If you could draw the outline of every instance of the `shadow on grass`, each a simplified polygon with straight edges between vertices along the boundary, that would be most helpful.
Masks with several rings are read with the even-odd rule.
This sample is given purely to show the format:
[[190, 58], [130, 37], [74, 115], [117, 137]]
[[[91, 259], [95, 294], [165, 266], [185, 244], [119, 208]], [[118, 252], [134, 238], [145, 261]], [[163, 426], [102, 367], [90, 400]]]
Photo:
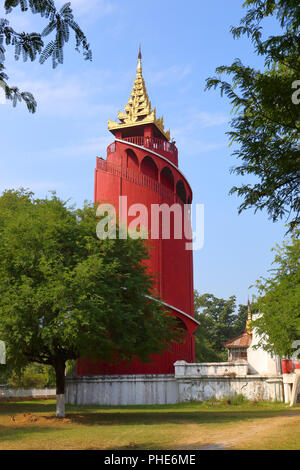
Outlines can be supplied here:
[[12, 415], [20, 413], [40, 413], [55, 412], [55, 400], [49, 400], [37, 401], [39, 400], [33, 401], [29, 400], [27, 401], [15, 401], [3, 402], [5, 401], [0, 402], [0, 415], [8, 415], [6, 414]]
[[51, 427], [34, 426], [30, 425], [31, 426], [0, 426], [0, 442], [11, 441], [16, 441], [21, 440], [27, 436], [32, 437], [32, 435], [37, 434], [37, 435], [59, 431], [61, 431], [59, 427], [55, 428]]
[[187, 412], [176, 412], [161, 413], [157, 412], [147, 413], [142, 412], [128, 413], [115, 412], [95, 413], [85, 413], [79, 412], [65, 414], [74, 423], [89, 426], [124, 426], [143, 425], [194, 424], [216, 424], [235, 423], [255, 419], [262, 419], [266, 418], [277, 417], [278, 413], [274, 412], [270, 413], [262, 412], [245, 411], [205, 412]]

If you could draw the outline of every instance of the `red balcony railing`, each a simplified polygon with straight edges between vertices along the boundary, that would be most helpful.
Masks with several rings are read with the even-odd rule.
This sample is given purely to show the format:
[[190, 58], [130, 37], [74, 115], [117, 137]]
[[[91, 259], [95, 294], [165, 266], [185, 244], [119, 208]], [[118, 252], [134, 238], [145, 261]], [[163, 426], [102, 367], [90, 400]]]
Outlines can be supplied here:
[[177, 165], [178, 163], [178, 151], [175, 143], [166, 141], [161, 139], [150, 137], [139, 136], [130, 137], [122, 138], [123, 141], [144, 147], [145, 148], [152, 150], [164, 156], [170, 160]]
[[141, 173], [139, 173], [129, 168], [123, 168], [117, 165], [108, 162], [100, 158], [97, 158], [97, 169], [116, 176], [121, 177], [131, 182], [147, 188], [152, 191], [160, 195], [162, 199], [172, 203], [176, 202], [177, 203], [183, 204], [183, 202], [177, 194], [156, 180]]

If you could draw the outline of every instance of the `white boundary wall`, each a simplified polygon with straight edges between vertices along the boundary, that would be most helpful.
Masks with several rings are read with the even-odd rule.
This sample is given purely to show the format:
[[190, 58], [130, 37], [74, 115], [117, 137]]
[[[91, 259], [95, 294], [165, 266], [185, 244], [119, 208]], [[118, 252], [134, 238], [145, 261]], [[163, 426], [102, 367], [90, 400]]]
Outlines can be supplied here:
[[243, 394], [246, 398], [275, 401], [283, 401], [283, 385], [282, 376], [266, 375], [247, 375], [247, 363], [213, 363], [191, 364], [184, 361], [176, 361], [175, 366], [175, 375], [126, 375], [67, 377], [66, 396], [66, 403], [80, 405], [102, 405], [111, 406], [118, 405], [171, 404], [196, 400], [203, 401], [215, 398], [219, 399], [237, 394]]
[[30, 398], [31, 397], [41, 397], [48, 396], [55, 397], [56, 395], [56, 389], [26, 389], [10, 388], [0, 387], [0, 398], [11, 398], [16, 397], [16, 398], [20, 397], [21, 398], [26, 397]]
[[185, 402], [188, 401], [203, 401], [213, 399], [220, 399], [238, 394], [243, 394], [247, 399], [254, 400], [283, 401], [282, 379], [268, 376], [257, 376], [242, 376], [230, 378], [210, 376], [200, 378], [196, 377], [184, 378], [178, 380], [178, 391], [179, 401]]
[[105, 405], [109, 406], [120, 405], [151, 404], [172, 404], [178, 402], [178, 389], [177, 382], [174, 375], [106, 375], [104, 376], [95, 376], [67, 377], [66, 396], [66, 403], [80, 405]]
[[238, 362], [226, 362], [204, 363], [188, 363], [184, 361], [177, 361], [175, 364], [175, 374], [176, 378], [183, 377], [198, 377], [207, 376], [228, 377], [243, 376], [247, 375], [248, 371], [248, 363], [244, 361]]

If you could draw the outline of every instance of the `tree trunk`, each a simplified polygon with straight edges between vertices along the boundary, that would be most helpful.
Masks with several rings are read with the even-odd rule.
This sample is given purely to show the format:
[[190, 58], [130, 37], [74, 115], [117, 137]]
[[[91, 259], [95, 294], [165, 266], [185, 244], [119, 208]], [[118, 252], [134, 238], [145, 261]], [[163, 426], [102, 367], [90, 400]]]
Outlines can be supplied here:
[[65, 417], [65, 363], [65, 359], [59, 358], [58, 357], [55, 361], [56, 383], [56, 417], [63, 418]]

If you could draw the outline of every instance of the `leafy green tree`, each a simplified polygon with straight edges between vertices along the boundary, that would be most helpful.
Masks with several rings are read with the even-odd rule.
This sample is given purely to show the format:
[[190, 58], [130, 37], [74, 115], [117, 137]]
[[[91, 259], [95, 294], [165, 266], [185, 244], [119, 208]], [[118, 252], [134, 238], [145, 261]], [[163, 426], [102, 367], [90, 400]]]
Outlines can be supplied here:
[[[233, 330], [233, 337], [237, 336], [241, 334], [245, 331], [247, 319], [248, 317], [248, 306], [243, 304], [238, 305], [238, 309], [234, 323]], [[253, 314], [252, 310], [252, 306], [251, 311]]]
[[195, 290], [195, 318], [199, 321], [200, 325], [196, 333], [196, 354], [201, 361], [215, 361], [226, 360], [227, 356], [223, 344], [234, 336], [234, 326], [236, 318], [235, 310], [236, 306], [236, 300], [235, 296], [231, 296], [228, 300], [218, 298], [211, 294], [200, 294]]
[[8, 385], [15, 387], [22, 388], [40, 388], [51, 387], [55, 386], [55, 375], [54, 371], [52, 367], [44, 364], [32, 363], [27, 365], [21, 371], [15, 370], [11, 373], [7, 381]]
[[203, 296], [199, 294], [199, 293], [196, 289], [194, 292], [194, 305], [195, 317], [199, 323], [199, 325], [195, 333], [195, 350], [196, 362], [218, 362], [222, 359], [222, 355], [214, 349], [211, 339], [211, 322], [207, 315], [203, 312]]
[[15, 367], [31, 362], [51, 365], [55, 369], [57, 397], [57, 416], [64, 416], [64, 401], [66, 361], [84, 357], [106, 361], [119, 360], [131, 360], [137, 356], [147, 362], [151, 353], [159, 353], [170, 347], [170, 342], [180, 340], [174, 319], [164, 311], [160, 302], [150, 301], [148, 295], [153, 295], [153, 280], [147, 270], [148, 251], [142, 239], [99, 239], [96, 234], [97, 217], [95, 207], [87, 205], [82, 209], [75, 210], [53, 194], [50, 199], [34, 199], [33, 194], [25, 190], [8, 190], [0, 198], [0, 338], [6, 343], [8, 363]]
[[5, 385], [7, 384], [9, 379], [11, 375], [11, 372], [6, 365], [2, 364], [0, 366], [0, 387], [1, 385]]
[[[230, 123], [232, 130], [228, 133], [231, 142], [236, 144], [233, 155], [242, 162], [231, 171], [242, 176], [247, 175], [254, 176], [254, 182], [249, 181], [239, 186], [234, 186], [230, 192], [242, 197], [243, 201], [239, 208], [239, 212], [252, 207], [256, 211], [265, 209], [272, 220], [276, 221], [284, 217], [290, 218], [289, 231], [299, 223], [300, 205], [299, 191], [300, 181], [299, 137], [300, 127], [300, 38], [299, 34], [300, 18], [300, 6], [298, 0], [246, 0], [244, 6], [248, 8], [246, 15], [241, 21], [240, 25], [231, 29], [234, 38], [239, 38], [244, 35], [248, 36], [253, 43], [256, 53], [264, 58], [265, 66], [262, 71], [243, 64], [238, 58], [229, 66], [221, 66], [216, 69], [217, 76], [207, 79], [207, 89], [220, 87], [221, 95], [225, 93], [233, 106], [234, 116]], [[279, 22], [281, 34], [274, 34], [264, 39], [262, 23], [268, 17], [276, 18]], [[224, 74], [231, 78], [230, 82], [224, 80]]]
[[[64, 4], [60, 10], [57, 9], [53, 0], [5, 0], [4, 5], [6, 14], [10, 13], [19, 6], [22, 12], [29, 11], [33, 14], [38, 14], [47, 20], [47, 24], [41, 33], [34, 32], [28, 33], [15, 31], [10, 25], [8, 19], [0, 18], [0, 85], [4, 89], [7, 99], [11, 100], [14, 106], [21, 101], [25, 102], [29, 111], [35, 113], [37, 104], [33, 96], [30, 92], [21, 92], [17, 87], [9, 85], [7, 81], [9, 77], [6, 72], [4, 64], [5, 60], [6, 47], [10, 46], [14, 48], [14, 55], [16, 60], [22, 58], [25, 63], [29, 59], [34, 62], [38, 57], [41, 64], [51, 57], [53, 68], [63, 63], [64, 55], [64, 46], [69, 41], [70, 35], [70, 31], [74, 31], [76, 44], [76, 51], [82, 51], [85, 59], [90, 61], [92, 56], [90, 46], [85, 35], [75, 20], [71, 8], [71, 2]], [[52, 34], [52, 39], [45, 43], [43, 39]]]
[[224, 354], [216, 352], [211, 345], [207, 336], [207, 330], [205, 322], [205, 316], [201, 315], [196, 317], [199, 322], [199, 325], [196, 331], [195, 336], [195, 356], [196, 362], [200, 363], [205, 362], [219, 362], [226, 359], [225, 358]]
[[276, 267], [271, 270], [271, 276], [267, 279], [260, 279], [257, 283], [257, 287], [260, 294], [256, 302], [256, 306], [262, 314], [253, 323], [262, 338], [260, 344], [265, 350], [280, 356], [292, 356], [295, 352], [293, 345], [294, 341], [300, 340], [300, 241], [297, 236], [300, 233], [295, 233], [290, 240], [285, 241], [281, 247], [277, 245], [275, 257], [273, 263]]

